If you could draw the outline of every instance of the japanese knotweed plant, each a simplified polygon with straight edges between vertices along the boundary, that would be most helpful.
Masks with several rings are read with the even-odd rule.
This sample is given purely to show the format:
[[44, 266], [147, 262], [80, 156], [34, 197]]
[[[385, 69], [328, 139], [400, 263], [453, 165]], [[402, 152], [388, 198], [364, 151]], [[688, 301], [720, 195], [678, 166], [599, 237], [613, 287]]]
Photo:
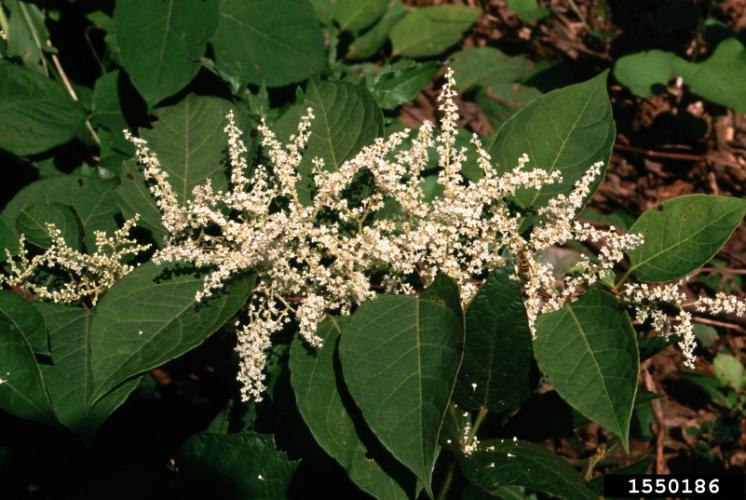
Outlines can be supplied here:
[[[356, 486], [379, 498], [412, 498], [423, 488], [431, 494], [433, 470], [441, 449], [451, 453], [467, 481], [491, 491], [513, 470], [535, 469], [521, 484], [567, 498], [595, 498], [571, 467], [539, 446], [516, 439], [477, 440], [477, 432], [490, 411], [507, 417], [537, 391], [534, 358], [547, 384], [578, 413], [603, 425], [627, 450], [640, 362], [639, 340], [628, 309], [644, 333], [647, 325], [679, 344], [686, 367], [694, 367], [696, 343], [692, 327], [699, 315], [746, 314], [744, 301], [730, 295], [687, 297], [680, 281], [711, 259], [746, 214], [745, 200], [696, 194], [670, 200], [645, 212], [627, 231], [587, 223], [577, 217], [601, 180], [606, 162], [597, 158], [570, 169], [558, 169], [559, 150], [550, 164], [538, 164], [531, 149], [495, 157], [476, 135], [468, 143], [459, 139], [454, 74], [448, 69], [438, 102], [440, 124], [425, 122], [416, 131], [400, 130], [375, 139], [345, 161], [306, 154], [317, 108], [305, 108], [293, 134], [283, 141], [264, 120], [259, 125], [261, 160], [252, 163], [234, 112], [226, 114], [228, 184], [217, 186], [208, 179], [186, 195], [172, 184], [169, 173], [145, 139], [128, 133], [165, 232], [150, 262], [133, 271], [130, 258], [147, 250], [127, 235], [137, 219], [131, 219], [110, 238], [96, 232], [97, 250], [90, 255], [69, 246], [55, 225], [45, 227], [52, 243], [29, 259], [23, 238], [17, 257], [7, 252], [8, 273], [3, 282], [40, 299], [66, 303], [85, 319], [92, 313], [89, 358], [81, 359], [86, 389], [74, 411], [60, 403], [64, 391], [49, 378], [50, 392], [38, 392], [33, 408], [14, 401], [17, 415], [47, 421], [51, 412], [62, 425], [81, 431], [96, 404], [114, 410], [137, 384], [138, 376], [199, 344], [245, 305], [235, 322], [242, 399], [259, 403], [268, 392], [267, 360], [281, 332], [298, 329], [290, 349], [291, 382], [299, 412], [319, 445], [343, 466]], [[531, 121], [516, 119], [501, 137], [521, 134]], [[560, 265], [555, 257], [560, 249], [575, 251], [572, 265]], [[51, 271], [68, 279], [55, 289], [46, 284]], [[542, 105], [541, 98], [522, 111], [524, 117]], [[568, 144], [568, 134], [559, 146], [584, 150], [585, 144]], [[49, 318], [63, 310], [40, 307]]]

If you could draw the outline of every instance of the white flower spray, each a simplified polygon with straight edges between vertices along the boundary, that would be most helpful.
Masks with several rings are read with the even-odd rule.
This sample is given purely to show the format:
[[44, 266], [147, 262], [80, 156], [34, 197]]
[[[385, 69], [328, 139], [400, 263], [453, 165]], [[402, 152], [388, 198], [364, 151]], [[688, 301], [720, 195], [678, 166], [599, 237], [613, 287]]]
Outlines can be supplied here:
[[[228, 156], [231, 170], [231, 188], [226, 191], [214, 191], [209, 181], [193, 190], [192, 198], [180, 205], [157, 158], [144, 140], [124, 133], [132, 141], [169, 235], [164, 245], [154, 256], [156, 262], [184, 262], [209, 271], [197, 300], [208, 298], [236, 274], [251, 271], [257, 274], [257, 285], [248, 305], [248, 323], [237, 325], [237, 351], [241, 358], [239, 376], [243, 399], [261, 400], [265, 387], [264, 363], [273, 335], [294, 319], [301, 335], [310, 346], [322, 345], [315, 329], [328, 312], [344, 314], [379, 291], [410, 293], [416, 284], [426, 288], [439, 272], [446, 274], [459, 285], [464, 306], [471, 301], [485, 272], [497, 266], [514, 264], [515, 278], [522, 286], [532, 332], [538, 315], [559, 309], [609, 273], [627, 251], [643, 243], [640, 234], [618, 234], [613, 227], [605, 231], [573, 220], [589, 196], [604, 164], [594, 163], [569, 194], [559, 194], [538, 211], [538, 219], [527, 237], [520, 232], [523, 215], [512, 210], [509, 201], [519, 189], [538, 189], [561, 180], [560, 172], [527, 168], [528, 156], [520, 157], [514, 169], [499, 176], [480, 140], [474, 135], [470, 148], [456, 146], [458, 111], [453, 73], [449, 68], [439, 100], [440, 127], [426, 121], [415, 134], [407, 129], [376, 140], [331, 172], [321, 158], [310, 159], [314, 176], [310, 203], [302, 204], [298, 189], [303, 152], [310, 135], [313, 109], [307, 109], [296, 131], [283, 145], [263, 121], [259, 127], [261, 142], [269, 163], [256, 165], [248, 178], [246, 150], [232, 112], [227, 117]], [[591, 242], [601, 247], [597, 260], [582, 255], [579, 274], [557, 278], [551, 264], [543, 262], [546, 250], [572, 241]], [[424, 199], [421, 184], [432, 149], [438, 159], [440, 194], [429, 202]], [[375, 187], [369, 195], [354, 204], [344, 192], [361, 172], [372, 176]], [[467, 182], [460, 173], [470, 149], [483, 175], [477, 182]], [[722, 299], [718, 308], [738, 307]], [[691, 349], [686, 339], [681, 348]], [[385, 206], [387, 215], [379, 216]]]

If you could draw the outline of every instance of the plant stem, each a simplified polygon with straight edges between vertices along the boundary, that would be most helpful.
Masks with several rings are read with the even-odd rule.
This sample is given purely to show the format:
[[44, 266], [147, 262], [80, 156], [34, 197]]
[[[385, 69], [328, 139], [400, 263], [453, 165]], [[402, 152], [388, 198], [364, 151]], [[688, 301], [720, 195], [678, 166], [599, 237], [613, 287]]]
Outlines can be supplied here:
[[630, 267], [622, 276], [613, 287], [615, 291], [619, 291], [620, 287], [624, 284], [633, 271], [635, 267], [631, 266]]
[[456, 466], [458, 462], [458, 457], [450, 463], [445, 479], [437, 497], [436, 500], [445, 500], [450, 489], [452, 483], [455, 470]]

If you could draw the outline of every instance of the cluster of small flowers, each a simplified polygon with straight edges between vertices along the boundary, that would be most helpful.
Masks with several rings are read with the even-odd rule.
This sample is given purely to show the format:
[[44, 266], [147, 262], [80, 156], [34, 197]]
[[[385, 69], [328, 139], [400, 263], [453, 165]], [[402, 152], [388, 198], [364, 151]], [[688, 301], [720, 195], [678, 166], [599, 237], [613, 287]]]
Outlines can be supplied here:
[[[674, 335], [680, 338], [678, 344], [685, 357], [684, 365], [689, 368], [694, 368], [696, 341], [693, 327], [691, 309], [704, 313], [716, 315], [726, 313], [733, 313], [739, 316], [746, 316], [746, 301], [735, 296], [720, 292], [713, 297], [700, 297], [693, 302], [687, 303], [682, 287], [686, 280], [654, 286], [643, 283], [626, 283], [623, 292], [623, 298], [635, 308], [635, 318], [638, 322], [643, 323], [649, 320], [654, 329], [661, 335], [665, 336]], [[677, 310], [676, 314], [672, 317], [664, 311], [665, 304]]]
[[[14, 257], [6, 248], [5, 252], [10, 274], [0, 276], [0, 284], [12, 287], [17, 287], [39, 299], [50, 300], [59, 303], [75, 303], [87, 298], [94, 306], [100, 295], [110, 288], [117, 281], [132, 271], [134, 267], [126, 263], [129, 258], [147, 250], [151, 246], [139, 244], [128, 236], [130, 231], [136, 224], [139, 216], [136, 214], [110, 237], [103, 231], [94, 231], [96, 248], [94, 254], [87, 254], [70, 247], [64, 239], [60, 230], [53, 224], [47, 224], [46, 228], [52, 243], [44, 252], [29, 259], [25, 236], [21, 234], [19, 242], [19, 254]], [[36, 282], [39, 272], [44, 269], [62, 272], [67, 280], [57, 290]]]
[[[560, 173], [526, 169], [528, 156], [521, 157], [513, 170], [499, 176], [476, 135], [470, 141], [483, 176], [476, 182], [466, 182], [461, 174], [468, 148], [455, 146], [458, 120], [453, 73], [449, 69], [438, 104], [442, 117], [439, 130], [426, 121], [414, 135], [407, 129], [376, 140], [334, 170], [326, 168], [322, 158], [311, 159], [314, 187], [310, 201], [302, 203], [297, 188], [301, 181], [299, 173], [314, 111], [308, 109], [287, 144], [282, 144], [263, 121], [258, 129], [269, 164], [256, 166], [247, 178], [246, 148], [232, 113], [227, 116], [228, 157], [231, 170], [231, 190], [215, 191], [209, 181], [193, 190], [191, 199], [178, 201], [166, 174], [144, 140], [127, 135], [134, 145], [169, 235], [163, 248], [154, 255], [156, 262], [187, 262], [210, 271], [196, 297], [200, 301], [221, 288], [233, 275], [250, 270], [257, 274], [258, 283], [248, 307], [249, 322], [237, 328], [243, 398], [260, 400], [265, 387], [263, 369], [271, 335], [295, 319], [302, 337], [312, 346], [322, 345], [315, 330], [327, 312], [349, 313], [351, 308], [374, 295], [374, 290], [409, 293], [415, 284], [426, 288], [440, 271], [459, 284], [463, 303], [468, 304], [478, 289], [478, 278], [493, 267], [514, 263], [514, 277], [522, 286], [532, 331], [538, 315], [558, 309], [610, 273], [627, 251], [643, 243], [639, 234], [619, 234], [614, 227], [604, 230], [573, 220], [591, 193], [604, 164], [594, 163], [569, 194], [557, 195], [538, 211], [538, 219], [529, 235], [521, 234], [522, 215], [512, 210], [508, 202], [520, 188], [538, 189], [560, 180]], [[600, 247], [597, 260], [581, 255], [577, 273], [559, 277], [550, 263], [545, 262], [545, 251], [572, 241], [591, 242]], [[441, 193], [429, 202], [424, 200], [421, 186], [432, 148], [437, 152]], [[345, 194], [353, 179], [363, 170], [373, 175], [375, 190], [361, 201], [351, 202]], [[644, 315], [649, 295], [635, 302]], [[717, 307], [738, 307], [722, 298]], [[389, 208], [387, 217], [375, 217], [384, 206]], [[689, 353], [694, 346], [688, 340], [681, 345]], [[681, 317], [679, 330], [686, 329], [686, 317]]]
[[7, 40], [7, 36], [5, 32], [4, 31], [0, 29], [0, 39], [5, 40]]

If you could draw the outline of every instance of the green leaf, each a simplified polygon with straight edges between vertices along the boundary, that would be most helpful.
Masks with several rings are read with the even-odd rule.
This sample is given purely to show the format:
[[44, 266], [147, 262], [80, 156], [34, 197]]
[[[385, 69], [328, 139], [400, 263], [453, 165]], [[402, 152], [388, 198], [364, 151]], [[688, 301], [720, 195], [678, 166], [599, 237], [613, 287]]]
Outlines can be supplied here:
[[679, 58], [674, 61], [673, 66], [674, 72], [682, 76], [685, 83], [693, 93], [718, 104], [732, 108], [739, 113], [746, 113], [746, 87], [743, 83], [746, 78], [746, 50], [741, 42], [735, 38], [729, 38], [719, 44], [709, 59], [700, 63], [692, 63]]
[[740, 224], [746, 212], [746, 200], [738, 198], [710, 195], [696, 194], [674, 198], [645, 211], [632, 226], [629, 232], [642, 234], [644, 241], [642, 245], [630, 251], [631, 269], [641, 281], [666, 281], [680, 278], [695, 270], [712, 258]]
[[190, 437], [179, 449], [176, 460], [178, 467], [177, 483], [181, 491], [194, 498], [217, 498], [229, 500], [251, 499], [262, 500], [270, 500], [286, 498], [286, 491], [298, 465], [297, 461], [289, 460], [285, 453], [276, 449], [272, 436], [246, 432], [231, 434], [222, 434], [203, 432]]
[[313, 107], [315, 118], [311, 125], [311, 135], [303, 158], [309, 163], [313, 157], [323, 158], [328, 166], [336, 170], [343, 162], [352, 157], [364, 146], [369, 144], [383, 133], [383, 116], [372, 95], [362, 87], [341, 81], [320, 81], [312, 78], [308, 83], [303, 104], [293, 108], [280, 119], [277, 124], [278, 133], [286, 137], [296, 132], [298, 117], [304, 113], [307, 107]]
[[429, 493], [436, 454], [438, 437], [453, 389], [461, 357], [460, 348], [463, 338], [460, 321], [452, 311], [441, 304], [411, 296], [397, 295], [380, 295], [373, 300], [362, 304], [344, 326], [339, 349], [344, 378], [351, 394], [371, 429], [381, 442], [397, 459], [414, 473]]
[[459, 51], [452, 56], [450, 65], [456, 76], [457, 87], [462, 93], [476, 87], [490, 87], [518, 81], [527, 73], [527, 60], [522, 56], [510, 57], [499, 50], [491, 47], [473, 47]]
[[650, 50], [624, 56], [616, 61], [613, 72], [615, 78], [637, 96], [645, 98], [651, 97], [666, 86], [673, 74], [673, 63], [677, 56], [673, 53], [659, 50]]
[[35, 307], [42, 315], [48, 326], [51, 346], [52, 365], [42, 365], [42, 373], [57, 419], [65, 426], [89, 441], [103, 422], [121, 405], [140, 382], [140, 378], [136, 377], [124, 383], [107, 394], [91, 407], [89, 403], [92, 387], [90, 338], [90, 324], [93, 312], [84, 308], [52, 303], [36, 303]]
[[120, 212], [115, 193], [116, 183], [96, 178], [72, 175], [64, 175], [38, 180], [28, 185], [19, 191], [3, 209], [0, 215], [6, 222], [13, 225], [23, 209], [42, 204], [58, 203], [73, 206], [84, 231], [84, 241], [86, 248], [90, 250], [95, 248], [95, 230], [101, 230], [111, 233], [119, 228], [116, 218]]
[[464, 355], [454, 396], [461, 405], [470, 409], [485, 407], [493, 412], [517, 407], [529, 397], [532, 391], [531, 377], [532, 367], [532, 348], [527, 316], [519, 286], [511, 279], [509, 271], [495, 268], [490, 274], [469, 306], [466, 315], [466, 339], [464, 347]]
[[5, 149], [17, 155], [28, 155], [42, 152], [71, 140], [84, 125], [85, 116], [82, 107], [71, 99], [60, 85], [31, 70], [10, 63], [0, 63], [0, 114], [3, 118], [0, 122], [0, 148]]
[[385, 12], [375, 25], [363, 34], [355, 38], [350, 45], [347, 55], [348, 58], [367, 58], [374, 55], [386, 42], [392, 28], [408, 11], [400, 0], [390, 0]]
[[17, 254], [18, 250], [18, 237], [15, 230], [3, 219], [0, 219], [0, 262], [4, 262], [6, 259], [6, 251], [12, 256]]
[[51, 405], [43, 383], [40, 370], [31, 347], [21, 331], [4, 322], [0, 322], [0, 378], [0, 408], [21, 418], [29, 419], [44, 423], [54, 423], [54, 418]]
[[339, 27], [343, 30], [356, 32], [369, 26], [379, 19], [386, 9], [388, 0], [337, 0], [333, 5], [332, 14], [335, 20], [339, 23]]
[[195, 293], [203, 288], [203, 277], [178, 268], [172, 269], [148, 263], [139, 267], [114, 285], [98, 303], [90, 328], [90, 350], [93, 387], [90, 402], [94, 402], [122, 382], [179, 356], [197, 346], [220, 327], [244, 305], [253, 288], [254, 276], [234, 280], [222, 293], [203, 303], [195, 302]]
[[713, 362], [714, 374], [723, 385], [731, 387], [737, 391], [746, 385], [746, 369], [740, 361], [732, 355], [724, 353], [718, 353], [715, 357]]
[[123, 162], [120, 186], [116, 189], [123, 215], [127, 218], [131, 218], [137, 212], [140, 216], [138, 225], [151, 231], [154, 240], [160, 244], [167, 233], [161, 222], [161, 213], [149, 189], [141, 169], [133, 159]]
[[325, 63], [323, 35], [312, 6], [306, 0], [221, 0], [220, 19], [217, 31], [212, 39], [216, 64], [222, 71], [246, 83], [262, 84], [272, 87], [300, 81], [323, 70]]
[[341, 81], [321, 81], [312, 78], [307, 85], [304, 102], [289, 109], [275, 124], [275, 129], [281, 139], [286, 139], [297, 131], [297, 124], [307, 107], [313, 107], [315, 117], [310, 126], [311, 133], [300, 169], [303, 180], [300, 189], [302, 203], [310, 200], [309, 192], [312, 186], [311, 173], [311, 160], [316, 157], [324, 159], [327, 168], [335, 170], [346, 160], [352, 157], [363, 147], [369, 144], [383, 133], [383, 116], [373, 96], [362, 87]]
[[122, 130], [128, 127], [123, 114], [119, 83], [121, 76], [120, 70], [115, 70], [101, 76], [97, 79], [94, 87], [93, 100], [93, 108], [89, 117], [92, 124], [106, 128], [111, 132], [115, 132], [122, 136]]
[[540, 316], [537, 321], [534, 354], [540, 368], [559, 395], [580, 413], [604, 426], [613, 434], [618, 436], [627, 451], [630, 421], [636, 393], [639, 368], [639, 356], [635, 333], [628, 315], [612, 295], [593, 288], [579, 299], [558, 311]]
[[0, 290], [0, 323], [10, 329], [21, 333], [25, 338], [35, 353], [46, 355], [50, 354], [49, 340], [47, 330], [47, 326], [43, 318], [30, 302], [15, 293], [5, 290]]
[[439, 303], [451, 310], [459, 320], [462, 325], [464, 321], [463, 312], [461, 305], [460, 292], [457, 283], [451, 278], [445, 274], [438, 272], [432, 283], [424, 290], [420, 294], [420, 298], [433, 302]]
[[[230, 102], [223, 99], [190, 94], [176, 105], [157, 109], [153, 113], [158, 118], [151, 129], [140, 129], [141, 136], [148, 141], [153, 151], [157, 152], [162, 167], [169, 175], [169, 180], [181, 204], [192, 198], [192, 189], [210, 179], [215, 190], [221, 190], [227, 187], [226, 165], [224, 161], [227, 144], [227, 137], [223, 130], [226, 121], [225, 117], [232, 106]], [[236, 117], [239, 126], [247, 124], [244, 116], [240, 115]]]
[[417, 63], [411, 60], [401, 59], [392, 65], [383, 69], [376, 77], [371, 88], [371, 92], [383, 109], [393, 109], [400, 105], [413, 100], [417, 92], [430, 83], [440, 68], [440, 64], [436, 62]]
[[[359, 413], [344, 384], [337, 356], [337, 345], [340, 335], [339, 319], [331, 318], [320, 325], [317, 334], [324, 341], [323, 348], [312, 350], [296, 335], [291, 345], [289, 362], [292, 386], [295, 394], [298, 409], [318, 445], [340, 464], [352, 481], [360, 488], [376, 498], [399, 499], [409, 499], [403, 486], [386, 472], [402, 467], [391, 458], [360, 421]], [[414, 477], [410, 475], [412, 480], [408, 490], [414, 494]], [[404, 468], [405, 477], [410, 473]]]
[[36, 72], [47, 76], [47, 68], [44, 58], [44, 51], [49, 34], [45, 24], [44, 14], [35, 4], [18, 0], [10, 0], [6, 2], [10, 12], [8, 31], [12, 34], [7, 42], [7, 56], [16, 57], [22, 61], [24, 66]]
[[477, 19], [481, 14], [481, 9], [457, 5], [438, 5], [420, 8], [408, 13], [394, 25], [390, 33], [394, 56], [416, 57], [426, 57], [440, 54], [459, 41], [463, 35]]
[[[516, 194], [517, 200], [523, 207], [534, 207], [543, 205], [555, 195], [572, 191], [573, 186], [585, 173], [592, 164], [598, 161], [608, 162], [615, 137], [615, 128], [610, 104], [606, 90], [606, 71], [590, 80], [553, 91], [531, 102], [503, 124], [488, 150], [497, 164], [498, 172], [504, 173], [514, 169], [521, 154], [528, 154], [530, 161], [528, 168], [542, 168], [548, 171], [559, 170], [562, 174], [562, 182], [549, 185], [539, 190], [523, 190]], [[604, 169], [593, 185], [592, 193], [602, 181]]]
[[53, 242], [45, 224], [52, 223], [59, 229], [65, 242], [74, 249], [80, 249], [82, 230], [79, 220], [72, 207], [58, 203], [47, 203], [21, 209], [16, 221], [16, 227], [20, 233], [25, 233], [28, 242], [42, 248], [48, 248]]
[[549, 15], [551, 11], [549, 8], [539, 5], [537, 0], [508, 0], [508, 8], [512, 11], [522, 20], [529, 23], [535, 22]]
[[200, 67], [200, 59], [204, 54], [207, 42], [216, 30], [218, 21], [218, 0], [165, 0], [154, 2], [150, 0], [118, 0], [114, 12], [114, 25], [122, 63], [136, 88], [151, 106], [182, 89], [194, 78]]
[[481, 442], [475, 453], [461, 461], [461, 471], [469, 482], [488, 491], [493, 491], [500, 487], [513, 485], [526, 487], [542, 491], [551, 495], [570, 500], [580, 499], [597, 500], [598, 496], [591, 491], [576, 471], [565, 461], [542, 446], [524, 441], [505, 439], [494, 439]]

